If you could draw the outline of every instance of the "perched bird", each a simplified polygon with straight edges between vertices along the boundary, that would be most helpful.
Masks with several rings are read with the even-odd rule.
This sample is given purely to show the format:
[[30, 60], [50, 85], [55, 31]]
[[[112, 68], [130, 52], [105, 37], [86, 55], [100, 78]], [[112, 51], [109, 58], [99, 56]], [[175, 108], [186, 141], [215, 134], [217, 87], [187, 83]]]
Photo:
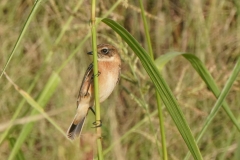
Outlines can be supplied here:
[[[98, 78], [99, 84], [99, 99], [100, 103], [107, 99], [114, 89], [119, 80], [120, 76], [121, 66], [121, 59], [117, 50], [115, 47], [109, 44], [101, 44], [97, 46], [98, 66], [98, 75], [94, 75], [99, 77]], [[79, 94], [77, 101], [77, 112], [67, 132], [67, 137], [72, 140], [76, 137], [80, 135], [87, 114], [89, 109], [94, 106], [94, 85], [93, 80], [94, 76], [93, 70], [93, 63], [91, 63], [87, 69], [83, 79], [82, 82], [80, 89]], [[92, 55], [92, 52], [87, 53]]]

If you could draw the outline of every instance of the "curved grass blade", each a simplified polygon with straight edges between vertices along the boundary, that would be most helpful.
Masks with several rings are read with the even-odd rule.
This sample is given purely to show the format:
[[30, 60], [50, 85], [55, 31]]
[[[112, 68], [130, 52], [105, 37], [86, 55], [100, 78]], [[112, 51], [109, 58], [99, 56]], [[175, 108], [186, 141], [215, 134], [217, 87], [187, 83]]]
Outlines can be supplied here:
[[[25, 160], [25, 158], [23, 152], [20, 150], [16, 156], [16, 160]], [[10, 144], [11, 148], [13, 148], [15, 144], [16, 140], [15, 138], [9, 138], [8, 140]]]
[[161, 71], [168, 62], [175, 57], [179, 55], [185, 54], [181, 52], [169, 52], [171, 53], [167, 53], [158, 57], [159, 58], [156, 58], [154, 62], [155, 62], [155, 64], [160, 71]]
[[202, 158], [201, 154], [192, 134], [190, 129], [178, 104], [169, 87], [160, 74], [158, 70], [153, 61], [147, 53], [140, 45], [136, 40], [135, 38], [131, 36], [129, 32], [120, 25], [114, 21], [106, 18], [102, 20], [102, 21], [110, 27], [117, 33], [121, 36], [124, 41], [128, 44], [135, 53], [137, 55], [148, 74], [155, 86], [158, 92], [161, 96], [163, 102], [177, 127], [192, 155], [195, 159], [202, 159]]
[[[167, 160], [168, 158], [167, 150], [166, 139], [165, 133], [164, 120], [162, 106], [162, 104], [160, 96], [158, 93], [159, 92], [155, 92], [156, 99], [157, 103], [158, 116], [159, 122], [159, 128], [161, 132], [160, 133], [162, 147], [161, 148], [157, 142], [156, 145], [158, 149], [159, 155], [163, 154], [162, 155], [163, 160]], [[143, 2], [144, 1], [140, 0], [139, 1], [141, 12], [141, 16], [143, 21], [146, 38], [148, 46], [148, 50], [150, 57], [154, 60], [153, 50], [152, 48], [152, 44], [150, 36], [149, 29], [147, 21], [145, 14], [145, 12]], [[157, 136], [156, 134], [155, 138], [156, 142], [158, 140]], [[149, 116], [149, 111], [147, 107], [147, 113]], [[152, 127], [152, 123], [150, 123], [150, 124]], [[150, 116], [149, 119], [150, 121]], [[162, 150], [162, 154], [161, 152]]]
[[[37, 73], [34, 78], [26, 92], [30, 94], [33, 89], [44, 71], [45, 71], [46, 66], [50, 63], [51, 56], [53, 55], [53, 51], [51, 50], [50, 50], [41, 67], [40, 68], [36, 73]], [[71, 23], [71, 20], [72, 22], [74, 16], [72, 14], [68, 19], [66, 23], [63, 25], [62, 29], [57, 38], [55, 41], [53, 46], [57, 46], [60, 41], [67, 30], [67, 29]], [[77, 52], [81, 46], [90, 36], [91, 35], [87, 36], [80, 42], [80, 44], [63, 63], [59, 69], [57, 71], [58, 74], [70, 60]], [[25, 99], [22, 99], [18, 106], [15, 108], [17, 108], [14, 113], [10, 121], [12, 122], [18, 117], [20, 112], [25, 104]], [[1, 145], [8, 135], [10, 130], [11, 130], [11, 125], [1, 134], [0, 139], [0, 145]], [[82, 0], [77, 3], [73, 10], [74, 13], [78, 10], [81, 5], [83, 1], [84, 0]], [[19, 33], [22, 34], [24, 33]], [[35, 3], [37, 3], [36, 1]], [[30, 14], [32, 14], [31, 12]]]
[[[229, 108], [229, 107], [224, 99], [225, 99], [226, 95], [230, 88], [236, 78], [239, 71], [239, 64], [240, 58], [239, 58], [231, 76], [228, 81], [223, 91], [225, 92], [223, 96], [222, 97], [218, 96], [220, 95], [220, 91], [215, 82], [213, 78], [199, 58], [192, 54], [181, 52], [170, 52], [166, 54], [161, 56], [155, 60], [155, 64], [160, 67], [157, 67], [160, 69], [170, 60], [179, 55], [181, 55], [188, 60], [204, 81], [208, 87], [212, 92], [218, 100], [212, 109], [203, 126], [202, 130], [201, 130], [197, 139], [197, 143], [199, 142], [207, 128], [210, 124], [213, 119], [216, 115], [217, 112], [221, 106], [223, 104], [223, 108], [238, 130], [239, 131], [240, 131], [240, 127], [238, 122], [237, 120]], [[188, 154], [185, 159], [189, 159], [189, 154]]]
[[[220, 108], [229, 92], [240, 71], [240, 57], [239, 57], [235, 66], [228, 80], [225, 85], [216, 102], [213, 108], [210, 113], [210, 114], [207, 118], [207, 119], [204, 124], [202, 129], [201, 130], [198, 137], [197, 138], [197, 143], [199, 142], [207, 128], [217, 113], [217, 112]], [[189, 158], [189, 154], [188, 154], [185, 159], [185, 160]]]
[[[208, 71], [201, 61], [195, 56], [191, 54], [183, 54], [184, 58], [185, 58], [191, 63], [194, 68], [198, 73], [204, 81], [209, 89], [212, 91], [216, 98], [219, 98], [220, 93], [221, 93], [215, 82], [213, 78]], [[234, 116], [230, 109], [229, 108], [228, 103], [227, 105], [226, 101], [223, 101], [223, 108], [234, 124], [240, 133], [240, 126], [237, 120]], [[239, 58], [237, 62], [237, 63], [234, 69], [234, 73], [236, 69], [237, 71], [239, 66]], [[219, 109], [212, 108], [214, 109], [211, 112], [211, 114], [213, 114], [212, 112], [214, 112]]]
[[19, 36], [10, 55], [3, 69], [3, 70], [0, 75], [0, 80], [2, 76], [11, 60], [18, 46], [26, 31], [34, 15], [34, 14], [39, 6], [40, 2], [42, 1], [40, 0], [36, 0], [32, 9], [25, 23]]
[[[191, 66], [192, 65], [199, 75], [203, 80], [207, 86], [212, 92], [216, 98], [218, 98], [220, 94], [220, 91], [215, 82], [213, 78], [199, 58], [192, 54], [183, 52], [170, 52], [161, 56], [155, 60], [155, 63], [158, 67], [161, 70], [166, 63], [170, 60], [179, 55], [182, 55], [186, 60], [190, 62]], [[228, 103], [227, 105], [226, 101], [223, 101], [223, 108], [238, 130], [240, 133], [240, 126], [237, 119], [235, 117], [232, 112], [229, 108]], [[214, 113], [216, 109], [213, 108]], [[208, 116], [212, 116], [211, 114]]]
[[[54, 73], [51, 76], [44, 89], [37, 101], [37, 102], [27, 93], [24, 91], [20, 89], [12, 82], [15, 88], [34, 109], [33, 111], [32, 109], [31, 115], [35, 115], [40, 112], [54, 127], [63, 134], [65, 135], [65, 134], [59, 126], [51, 119], [49, 117], [43, 110], [43, 108], [49, 100], [55, 91], [57, 87], [60, 82], [60, 79], [58, 75]], [[9, 160], [10, 160], [14, 159], [20, 148], [23, 143], [32, 130], [34, 126], [34, 122], [30, 122], [32, 123], [27, 123], [23, 128], [13, 148], [9, 157]], [[10, 80], [9, 80], [10, 82], [12, 81]]]

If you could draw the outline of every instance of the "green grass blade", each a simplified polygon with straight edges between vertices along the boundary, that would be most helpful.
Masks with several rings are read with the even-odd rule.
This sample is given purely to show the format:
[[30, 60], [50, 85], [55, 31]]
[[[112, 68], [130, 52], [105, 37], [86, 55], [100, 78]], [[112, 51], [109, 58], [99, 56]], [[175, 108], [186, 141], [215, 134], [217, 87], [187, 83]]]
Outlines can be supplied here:
[[[216, 98], [218, 98], [220, 94], [220, 91], [216, 84], [214, 80], [201, 61], [195, 56], [191, 54], [183, 54], [184, 57], [191, 63], [194, 68], [198, 73], [204, 81], [208, 87], [212, 91]], [[223, 108], [239, 131], [240, 131], [240, 127], [237, 120], [234, 116], [226, 102], [225, 100], [223, 103]], [[238, 67], [238, 63], [240, 62], [237, 62], [236, 67]], [[213, 110], [215, 110], [214, 107]]]
[[[161, 132], [160, 132], [161, 137], [162, 149], [160, 147], [158, 144], [159, 143], [156, 143], [156, 145], [158, 149], [159, 155], [161, 155], [161, 151], [162, 151], [163, 159], [166, 160], [168, 159], [167, 148], [165, 134], [164, 122], [161, 99], [160, 96], [156, 90], [155, 97], [156, 95], [156, 97], [158, 113], [159, 123], [159, 128]], [[139, 1], [141, 12], [141, 14], [144, 26], [145, 33], [147, 41], [148, 47], [148, 51], [150, 56], [154, 61], [154, 56], [152, 47], [152, 43], [151, 40], [148, 26], [146, 18], [145, 13], [143, 2], [144, 1], [140, 0]], [[150, 120], [149, 112], [148, 106], [146, 109]], [[152, 125], [151, 121], [150, 122], [151, 128], [156, 128]], [[156, 141], [158, 141], [158, 139], [157, 134], [155, 137]]]
[[[207, 86], [212, 92], [216, 98], [218, 98], [220, 94], [220, 91], [213, 78], [199, 58], [192, 54], [181, 52], [170, 52], [161, 56], [155, 60], [155, 63], [158, 67], [161, 70], [166, 63], [170, 60], [179, 55], [181, 55], [187, 60], [188, 60], [193, 67], [197, 72], [199, 75], [203, 80]], [[240, 126], [237, 120], [229, 108], [229, 107], [225, 100], [223, 103], [223, 108], [238, 130], [239, 132], [240, 130]]]
[[[97, 75], [98, 73], [98, 67], [97, 42], [97, 29], [95, 20], [96, 8], [96, 0], [92, 0], [91, 3], [92, 6], [91, 11], [91, 26], [92, 43], [93, 61], [93, 69], [94, 75]], [[99, 85], [98, 76], [94, 76], [94, 98], [95, 114], [95, 118], [96, 122], [101, 122], [100, 106], [99, 93]], [[101, 127], [96, 127], [96, 135], [98, 135], [96, 142], [97, 144], [97, 152], [98, 160], [102, 160], [104, 159], [103, 155], [102, 146], [101, 131]]]
[[230, 90], [240, 71], [240, 57], [239, 57], [237, 62], [233, 70], [231, 75], [230, 76], [223, 89], [214, 106], [210, 113], [210, 115], [208, 116], [206, 121], [197, 139], [197, 142], [202, 138], [203, 134], [206, 130], [210, 123], [213, 119], [217, 112], [220, 108], [222, 104]]
[[[59, 126], [52, 121], [43, 110], [43, 108], [49, 100], [55, 91], [60, 81], [60, 79], [58, 75], [54, 73], [53, 73], [50, 78], [45, 87], [39, 98], [36, 103], [28, 94], [22, 90], [18, 89], [18, 87], [15, 87], [24, 98], [31, 106], [35, 108], [31, 113], [31, 115], [35, 115], [39, 112], [48, 120], [62, 133], [64, 134], [64, 133], [59, 127]], [[34, 126], [34, 122], [30, 122], [30, 123], [24, 125], [24, 126], [13, 148], [9, 157], [9, 160], [12, 160], [18, 152], [21, 146], [28, 136], [32, 130]]]
[[1, 73], [0, 78], [0, 80], [2, 76], [11, 60], [17, 48], [21, 41], [21, 40], [23, 37], [34, 15], [34, 14], [39, 6], [39, 5], [41, 1], [42, 0], [36, 0], [32, 9], [25, 23], [19, 36], [16, 42], [10, 55]]
[[[226, 84], [226, 85], [223, 91], [226, 93], [223, 93], [222, 97], [219, 97], [220, 93], [220, 91], [215, 82], [213, 78], [199, 58], [192, 54], [180, 52], [170, 52], [166, 54], [161, 56], [155, 60], [155, 63], [158, 67], [160, 69], [170, 60], [179, 55], [181, 55], [188, 60], [209, 88], [218, 100], [214, 106], [207, 119], [203, 126], [202, 130], [201, 130], [197, 139], [197, 143], [199, 142], [210, 123], [216, 115], [216, 114], [222, 104], [223, 108], [238, 130], [239, 131], [240, 131], [240, 127], [237, 120], [229, 108], [229, 107], [224, 99], [225, 99], [226, 95], [229, 91], [230, 88], [232, 84], [236, 78], [239, 71], [239, 58], [231, 76]], [[186, 158], [184, 159], [188, 159], [190, 154], [187, 154]]]
[[[206, 68], [199, 59], [195, 56], [191, 54], [183, 54], [184, 57], [191, 63], [194, 68], [198, 73], [204, 81], [210, 90], [212, 91], [216, 98], [218, 98], [220, 94], [220, 91], [211, 75], [210, 74], [207, 70]], [[240, 131], [240, 127], [237, 120], [234, 116], [226, 102], [225, 100], [223, 103], [223, 108], [234, 124], [237, 128], [239, 132]], [[215, 110], [214, 107], [213, 110]]]
[[[57, 71], [57, 73], [60, 73], [62, 70], [70, 60], [71, 60], [88, 38], [90, 38], [90, 32], [89, 32], [86, 37], [82, 40], [78, 46], [71, 54], [66, 61], [65, 60]], [[40, 69], [41, 71], [39, 72], [37, 77], [35, 77], [34, 82], [35, 83], [32, 83], [30, 89], [29, 88], [28, 93], [30, 92], [35, 85], [38, 80], [38, 77], [41, 76], [42, 72], [47, 64], [49, 63], [49, 60], [53, 54], [53, 53], [54, 52], [50, 51], [44, 62], [45, 65]], [[71, 16], [70, 17], [66, 24], [64, 25], [62, 30], [58, 37], [54, 43], [55, 46], [58, 45], [58, 44], [66, 31], [66, 29], [70, 24], [72, 20], [73, 19], [71, 18], [75, 16]], [[118, 0], [109, 10], [108, 12], [104, 14], [104, 17], [108, 15], [120, 4], [121, 0]], [[11, 128], [11, 126], [1, 135], [0, 140], [0, 142], [1, 144], [8, 135]], [[23, 104], [18, 108], [18, 112], [16, 112], [15, 111], [14, 116], [11, 121], [14, 121], [20, 112], [21, 109], [24, 104], [24, 101], [20, 103]], [[41, 106], [44, 107], [44, 104], [47, 100], [46, 97], [48, 97], [47, 95], [39, 98], [39, 99], [43, 99], [45, 102], [41, 102], [43, 104], [37, 103]], [[78, 10], [82, 3], [82, 1], [79, 1], [74, 9], [74, 13], [75, 12]], [[29, 122], [29, 124], [27, 128], [31, 128], [26, 135], [28, 135], [33, 127]], [[23, 32], [21, 32], [19, 36], [20, 37], [19, 42], [15, 42], [18, 44], [23, 36]], [[41, 1], [39, 0], [37, 0], [34, 6], [36, 11], [37, 8], [36, 5], [37, 4]], [[43, 91], [47, 93], [47, 94], [51, 94], [52, 93], [47, 91], [47, 90]], [[29, 14], [32, 14], [32, 15], [29, 15], [29, 17], [33, 16], [33, 15], [33, 11]], [[26, 28], [24, 28], [24, 33], [27, 28], [26, 24], [25, 24]], [[32, 116], [34, 113], [36, 114], [34, 110], [31, 114]], [[28, 21], [25, 23], [28, 23], [30, 22], [29, 18]], [[22, 130], [26, 130], [25, 126], [24, 127]], [[14, 49], [18, 48], [17, 47], [17, 45], [16, 45]], [[49, 81], [51, 81], [50, 79]], [[46, 88], [48, 88], [47, 86]], [[23, 143], [22, 141], [21, 143]], [[39, 103], [39, 100], [38, 101]]]
[[181, 52], [169, 52], [171, 53], [167, 53], [161, 56], [156, 59], [155, 58], [155, 63], [159, 70], [162, 71], [162, 70], [169, 61], [175, 57], [179, 55], [185, 54]]
[[[20, 150], [16, 156], [16, 159], [19, 160], [25, 160], [23, 152]], [[12, 149], [14, 147], [16, 140], [15, 138], [10, 138], [8, 139], [11, 147]]]
[[[49, 65], [49, 60], [53, 54], [53, 53], [51, 50], [48, 55], [45, 59], [44, 62], [34, 78], [34, 79], [29, 88], [26, 92], [30, 94], [33, 89], [34, 88], [36, 83], [38, 82], [39, 78], [43, 72], [44, 72], [47, 65], [48, 63]], [[72, 14], [64, 25], [59, 35], [55, 41], [54, 44], [56, 47], [60, 41], [65, 33], [67, 29], [70, 25], [72, 21], [74, 16]], [[68, 58], [66, 61], [65, 60], [59, 69], [58, 69], [57, 73], [61, 71], [65, 66], [73, 57], [77, 52], [82, 45], [90, 36], [86, 36], [80, 43], [80, 44], [72, 53]], [[19, 104], [16, 111], [15, 110], [13, 117], [12, 115], [11, 122], [12, 122], [16, 119], [23, 107], [25, 103], [25, 99], [23, 99]], [[9, 127], [1, 134], [0, 141], [0, 146], [4, 140], [8, 135], [11, 128], [11, 125], [9, 125]], [[76, 12], [80, 7], [83, 1], [81, 0], [76, 5], [73, 10], [73, 12]], [[22, 36], [24, 35], [21, 35], [18, 37]], [[32, 13], [33, 12], [29, 13], [32, 14]], [[24, 33], [19, 33], [22, 34]], [[35, 8], [36, 10], [36, 7]], [[30, 15], [29, 16], [30, 18]]]
[[[34, 78], [33, 82], [32, 82], [27, 90], [27, 93], [31, 93], [41, 74], [45, 69], [45, 67], [44, 67], [46, 63], [44, 63], [42, 68], [39, 70]], [[20, 112], [24, 106], [26, 101], [24, 100], [26, 99], [22, 99], [14, 113], [10, 121], [10, 123], [14, 122], [15, 119], [19, 116]], [[0, 141], [0, 146], [3, 143], [4, 139], [8, 136], [9, 132], [12, 127], [12, 125], [9, 125], [7, 129], [1, 134]]]
[[[240, 70], [240, 57], [239, 57], [237, 62], [235, 66], [231, 75], [225, 85], [214, 106], [210, 113], [210, 114], [207, 118], [207, 119], [204, 124], [203, 127], [200, 132], [198, 137], [197, 138], [197, 142], [199, 142], [207, 128], [210, 124], [213, 119], [216, 115], [218, 110], [219, 110], [225, 99], [230, 90], [233, 83], [236, 79], [238, 74], [239, 74]], [[188, 153], [185, 159], [186, 160], [189, 158], [189, 154]]]
[[53, 94], [55, 91], [60, 82], [60, 78], [54, 71], [46, 84], [37, 101], [38, 102], [40, 106], [45, 106], [50, 99]]
[[201, 154], [192, 134], [190, 129], [178, 104], [169, 87], [160, 74], [158, 70], [153, 61], [147, 53], [136, 40], [136, 39], [129, 34], [129, 32], [120, 25], [114, 21], [106, 18], [102, 20], [105, 23], [121, 36], [124, 41], [128, 44], [135, 53], [137, 55], [148, 74], [155, 86], [162, 99], [163, 102], [177, 127], [192, 155], [195, 159], [202, 159], [202, 158]]
[[[74, 18], [74, 15], [70, 15], [70, 16], [67, 21], [64, 25], [62, 29], [54, 43], [54, 45], [60, 44], [59, 43], [60, 41], [70, 25]], [[82, 4], [83, 2], [83, 0], [80, 0], [76, 5], [73, 10], [73, 13], [76, 13]]]
[[33, 108], [44, 116], [57, 130], [64, 135], [65, 135], [65, 133], [52, 119], [44, 112], [43, 107], [42, 107], [28, 94], [24, 91], [23, 90], [19, 90], [19, 92], [26, 100]]

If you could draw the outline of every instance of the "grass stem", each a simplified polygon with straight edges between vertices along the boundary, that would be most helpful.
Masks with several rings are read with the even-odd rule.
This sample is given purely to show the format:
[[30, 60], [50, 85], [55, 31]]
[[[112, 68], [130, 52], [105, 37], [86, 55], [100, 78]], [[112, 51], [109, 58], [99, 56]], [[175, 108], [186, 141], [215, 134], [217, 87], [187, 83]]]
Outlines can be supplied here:
[[[91, 24], [92, 38], [92, 42], [93, 58], [94, 68], [93, 66], [94, 71], [94, 75], [98, 75], [98, 70], [97, 53], [97, 38], [95, 19], [96, 1], [97, 0], [92, 0]], [[100, 122], [101, 123], [100, 105], [99, 98], [99, 91], [98, 76], [94, 76], [94, 92], [95, 102], [96, 120], [96, 124], [97, 126]], [[96, 127], [96, 133], [98, 137], [97, 140], [97, 150], [98, 158], [99, 160], [103, 160], [102, 148], [101, 139], [101, 129], [100, 127]]]
[[[164, 125], [163, 121], [164, 121], [162, 113], [162, 108], [160, 96], [156, 90], [156, 95], [158, 111], [159, 123], [161, 132], [161, 136], [162, 146], [163, 159], [166, 160], [168, 159], [167, 154], [166, 140], [165, 136]], [[143, 20], [145, 33], [148, 47], [149, 54], [152, 60], [154, 60], [153, 50], [152, 49], [152, 45], [150, 37], [149, 30], [146, 18], [144, 9], [142, 0], [139, 0], [141, 11], [142, 18]], [[159, 146], [156, 142], [158, 149], [159, 147]]]

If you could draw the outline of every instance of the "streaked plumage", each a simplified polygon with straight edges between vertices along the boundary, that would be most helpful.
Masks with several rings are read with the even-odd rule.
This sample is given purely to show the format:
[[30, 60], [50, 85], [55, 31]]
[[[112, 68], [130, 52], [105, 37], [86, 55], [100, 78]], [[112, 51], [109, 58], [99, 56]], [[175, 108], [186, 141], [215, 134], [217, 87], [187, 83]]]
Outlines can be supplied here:
[[[99, 73], [98, 77], [99, 85], [99, 97], [100, 103], [107, 99], [114, 89], [118, 81], [120, 76], [121, 64], [121, 60], [117, 50], [114, 46], [107, 44], [101, 44], [97, 46], [98, 62], [98, 69]], [[67, 137], [71, 139], [73, 139], [78, 136], [80, 135], [87, 113], [91, 106], [92, 108], [94, 104], [94, 100], [93, 75], [93, 63], [91, 63], [86, 71], [81, 85], [77, 102], [77, 112], [74, 118], [72, 123], [69, 128], [67, 132]]]

